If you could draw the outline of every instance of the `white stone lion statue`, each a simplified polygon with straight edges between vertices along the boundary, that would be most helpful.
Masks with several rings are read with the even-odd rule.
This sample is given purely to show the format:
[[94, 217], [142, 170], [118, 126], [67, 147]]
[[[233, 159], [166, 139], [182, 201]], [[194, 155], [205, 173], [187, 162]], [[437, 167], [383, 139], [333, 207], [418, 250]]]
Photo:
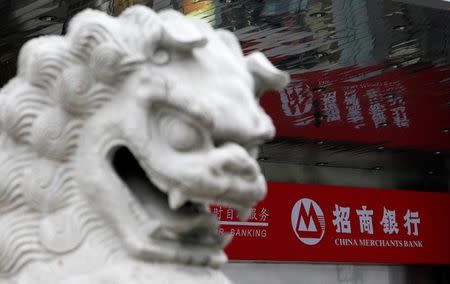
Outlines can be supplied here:
[[18, 62], [18, 74], [0, 92], [0, 283], [28, 284], [213, 283], [228, 283], [227, 279], [217, 268], [227, 260], [223, 250], [230, 237], [218, 234], [218, 223], [207, 207], [212, 203], [221, 203], [236, 209], [244, 219], [251, 207], [266, 195], [265, 180], [255, 160], [258, 145], [274, 136], [274, 125], [259, 105], [258, 98], [265, 90], [281, 88], [288, 82], [287, 74], [278, 70], [259, 52], [244, 57], [237, 40], [231, 32], [213, 29], [205, 23], [170, 10], [157, 13], [143, 6], [132, 6], [115, 19], [99, 11], [86, 10], [73, 17], [66, 36], [46, 36], [30, 40], [21, 50]]

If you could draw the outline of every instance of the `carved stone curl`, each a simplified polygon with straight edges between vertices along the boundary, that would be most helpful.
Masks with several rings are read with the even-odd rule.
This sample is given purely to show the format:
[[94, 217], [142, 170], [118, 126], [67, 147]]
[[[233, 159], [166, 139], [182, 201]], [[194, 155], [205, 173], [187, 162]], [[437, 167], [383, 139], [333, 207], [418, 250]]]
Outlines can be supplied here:
[[275, 129], [270, 119], [258, 104], [258, 97], [266, 90], [284, 87], [289, 77], [277, 69], [259, 52], [244, 57], [237, 40], [232, 33], [222, 30], [216, 31], [201, 21], [185, 17], [174, 11], [165, 11], [158, 14], [143, 6], [135, 6], [126, 10], [117, 19], [94, 10], [85, 10], [73, 18], [65, 37], [49, 36], [31, 40], [21, 50], [17, 75], [0, 91], [0, 282], [22, 284], [57, 283], [228, 283], [227, 279], [216, 269], [227, 260], [223, 250], [230, 238], [219, 234], [217, 220], [208, 210], [208, 204], [219, 202], [237, 209], [244, 220], [252, 206], [264, 197], [266, 192], [265, 180], [255, 160], [258, 145], [273, 137]]

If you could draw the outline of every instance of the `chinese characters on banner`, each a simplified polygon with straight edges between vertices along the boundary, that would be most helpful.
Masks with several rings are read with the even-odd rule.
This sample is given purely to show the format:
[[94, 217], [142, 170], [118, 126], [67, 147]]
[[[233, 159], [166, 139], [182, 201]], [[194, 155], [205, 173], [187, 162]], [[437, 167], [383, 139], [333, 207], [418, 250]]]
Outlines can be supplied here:
[[221, 206], [212, 206], [211, 211], [219, 218], [220, 232], [233, 235], [234, 239], [226, 249], [231, 260], [317, 261], [406, 264], [411, 263], [438, 264], [450, 264], [450, 194], [393, 190], [384, 190], [329, 186], [276, 183], [269, 183], [268, 197], [252, 210], [248, 220], [240, 221], [235, 210]]
[[442, 151], [450, 148], [450, 134], [446, 131], [450, 126], [449, 106], [447, 97], [450, 92], [449, 69], [428, 68], [417, 72], [413, 69], [402, 69], [384, 73], [365, 79], [359, 79], [366, 74], [379, 71], [380, 65], [363, 68], [346, 68], [325, 72], [312, 72], [292, 75], [292, 84], [279, 92], [269, 93], [262, 97], [261, 104], [272, 118], [276, 127], [278, 136], [289, 137], [299, 137], [316, 140], [346, 141], [350, 143], [381, 144], [392, 147], [403, 147]]
[[263, 207], [261, 208], [253, 208], [247, 221], [242, 221], [240, 220], [237, 212], [233, 209], [220, 206], [211, 206], [211, 212], [215, 214], [219, 221], [219, 225], [221, 225], [220, 232], [222, 233], [227, 232], [233, 236], [254, 237], [263, 237], [263, 238], [267, 236], [267, 228], [269, 225], [269, 219], [270, 215], [268, 209]]

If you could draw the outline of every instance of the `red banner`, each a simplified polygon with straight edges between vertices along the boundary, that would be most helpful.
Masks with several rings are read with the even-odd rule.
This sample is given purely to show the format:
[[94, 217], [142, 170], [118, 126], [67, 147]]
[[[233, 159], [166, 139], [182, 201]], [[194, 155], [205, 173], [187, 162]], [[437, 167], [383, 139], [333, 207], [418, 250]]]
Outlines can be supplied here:
[[448, 67], [436, 68], [421, 66], [400, 69], [383, 73], [381, 65], [361, 68], [351, 67], [325, 72], [312, 72], [292, 75], [292, 84], [280, 92], [270, 93], [262, 97], [261, 104], [272, 118], [277, 130], [277, 136], [288, 137], [299, 137], [315, 140], [327, 140], [352, 143], [381, 145], [389, 147], [415, 148], [438, 151], [450, 150], [450, 71]]
[[253, 210], [249, 220], [242, 223], [233, 209], [217, 206], [210, 208], [219, 218], [221, 233], [228, 233], [234, 236], [233, 240], [225, 250], [231, 260], [271, 261], [345, 262], [362, 263], [416, 264], [450, 264], [450, 194], [394, 190], [387, 190], [316, 185], [306, 185], [279, 183], [270, 183], [267, 197]]

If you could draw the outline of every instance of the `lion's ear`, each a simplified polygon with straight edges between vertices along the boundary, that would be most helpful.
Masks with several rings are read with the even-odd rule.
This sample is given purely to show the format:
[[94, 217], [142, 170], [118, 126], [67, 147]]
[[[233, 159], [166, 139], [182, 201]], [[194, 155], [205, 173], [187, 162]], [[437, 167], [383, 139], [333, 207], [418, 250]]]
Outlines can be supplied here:
[[193, 22], [189, 21], [183, 16], [178, 12], [170, 10], [160, 12], [160, 15], [163, 20], [163, 25], [161, 43], [163, 46], [170, 47], [183, 50], [191, 50], [195, 48], [204, 46], [207, 42], [207, 38], [202, 34]]
[[231, 49], [233, 53], [241, 57], [243, 54], [238, 38], [231, 32], [227, 30], [223, 29], [219, 29], [215, 31], [217, 34], [227, 46]]
[[246, 63], [247, 67], [252, 74], [255, 79], [255, 85], [256, 93], [257, 97], [261, 96], [265, 91], [270, 90], [274, 90], [282, 88], [286, 86], [289, 82], [289, 74], [278, 69], [265, 57], [263, 53], [259, 52], [256, 52], [251, 54], [246, 57]]

